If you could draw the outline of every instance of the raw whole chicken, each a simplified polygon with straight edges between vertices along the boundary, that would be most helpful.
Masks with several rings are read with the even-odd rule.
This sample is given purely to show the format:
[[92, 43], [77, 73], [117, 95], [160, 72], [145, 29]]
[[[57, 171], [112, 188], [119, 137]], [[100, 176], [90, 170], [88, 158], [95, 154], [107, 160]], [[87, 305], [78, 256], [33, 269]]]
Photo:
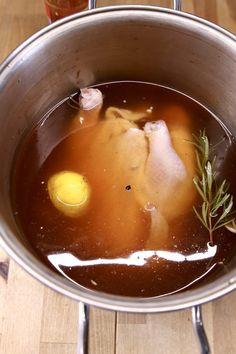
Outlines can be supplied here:
[[[92, 185], [97, 184], [102, 200], [93, 207], [93, 216], [92, 221], [97, 229], [97, 236], [100, 242], [110, 255], [121, 255], [140, 248], [147, 249], [159, 248], [171, 242], [169, 235], [169, 225], [188, 211], [192, 206], [195, 193], [192, 181], [195, 167], [194, 162], [194, 149], [190, 143], [191, 135], [188, 117], [180, 108], [175, 107], [176, 116], [166, 122], [162, 120], [147, 122], [141, 130], [136, 123], [141, 119], [147, 117], [147, 112], [135, 112], [110, 106], [102, 116], [101, 111], [103, 100], [101, 91], [93, 89], [84, 89], [80, 97], [80, 110], [78, 117], [83, 117], [85, 127], [94, 125], [90, 140], [89, 149], [86, 153], [88, 157], [87, 166], [87, 176]], [[99, 233], [100, 223], [106, 220], [106, 230], [101, 237]]]

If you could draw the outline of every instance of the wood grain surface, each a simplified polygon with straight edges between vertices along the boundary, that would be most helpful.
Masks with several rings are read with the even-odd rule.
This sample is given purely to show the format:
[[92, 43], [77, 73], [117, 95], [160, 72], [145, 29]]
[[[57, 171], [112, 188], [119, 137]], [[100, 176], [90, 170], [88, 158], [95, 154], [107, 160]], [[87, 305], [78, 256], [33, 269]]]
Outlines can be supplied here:
[[[73, 301], [58, 294], [45, 287], [25, 273], [21, 268], [8, 258], [4, 252], [0, 249], [0, 354], [77, 354], [77, 331], [78, 305]], [[191, 314], [189, 310], [157, 315], [140, 315], [110, 312], [93, 308], [91, 312], [89, 345], [91, 354], [150, 354], [154, 353], [169, 354], [198, 354], [198, 348], [193, 334], [191, 322]], [[33, 33], [47, 25], [42, 0], [0, 0], [0, 61], [4, 59], [12, 49]], [[231, 293], [224, 298], [208, 304], [203, 307], [205, 324], [213, 354], [236, 354], [236, 341], [234, 337], [236, 333], [236, 293]], [[236, 33], [236, 0], [183, 0], [183, 10], [211, 20]], [[139, 1], [116, 1], [101, 0], [97, 2], [100, 6], [112, 4], [139, 3]], [[165, 6], [171, 5], [171, 1], [143, 1], [140, 3]]]

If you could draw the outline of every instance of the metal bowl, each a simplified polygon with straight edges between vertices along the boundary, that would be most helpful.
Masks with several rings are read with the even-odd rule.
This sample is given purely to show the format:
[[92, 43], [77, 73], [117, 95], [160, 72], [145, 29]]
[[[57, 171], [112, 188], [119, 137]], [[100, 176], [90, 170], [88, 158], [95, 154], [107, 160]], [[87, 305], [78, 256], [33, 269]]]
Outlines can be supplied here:
[[72, 16], [47, 27], [30, 38], [15, 50], [0, 67], [0, 137], [1, 145], [0, 158], [1, 162], [0, 179], [0, 244], [14, 260], [33, 276], [49, 287], [76, 300], [108, 309], [135, 312], [161, 312], [181, 309], [201, 304], [228, 293], [236, 287], [236, 256], [232, 260], [227, 274], [219, 273], [216, 279], [195, 289], [161, 298], [138, 298], [110, 295], [77, 286], [65, 278], [57, 275], [41, 263], [27, 244], [16, 224], [12, 210], [10, 194], [11, 172], [17, 147], [26, 133], [59, 101], [77, 90], [79, 86], [87, 86], [97, 83], [120, 80], [134, 80], [157, 83], [177, 90], [199, 101], [222, 120], [232, 133], [236, 135], [236, 102], [235, 98], [236, 86], [236, 45], [235, 36], [223, 29], [204, 20], [191, 15], [171, 10], [147, 6], [120, 6], [102, 8]]

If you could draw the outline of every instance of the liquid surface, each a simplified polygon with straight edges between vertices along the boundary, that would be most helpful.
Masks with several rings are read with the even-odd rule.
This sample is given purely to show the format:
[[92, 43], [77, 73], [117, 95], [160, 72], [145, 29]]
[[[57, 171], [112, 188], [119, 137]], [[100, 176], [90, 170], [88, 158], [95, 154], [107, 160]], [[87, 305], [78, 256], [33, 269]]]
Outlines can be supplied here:
[[[224, 228], [214, 233], [215, 246], [208, 246], [209, 234], [196, 217], [191, 207], [184, 213], [175, 218], [169, 228], [168, 239], [149, 247], [147, 243], [150, 232], [150, 214], [140, 206], [135, 214], [132, 210], [133, 191], [129, 180], [123, 182], [121, 170], [116, 183], [110, 176], [111, 172], [105, 158], [93, 155], [92, 142], [96, 141], [97, 125], [86, 126], [76, 110], [70, 107], [67, 100], [61, 104], [31, 132], [22, 144], [17, 159], [16, 168], [13, 172], [13, 204], [17, 220], [26, 238], [42, 261], [74, 282], [86, 287], [109, 293], [131, 296], [160, 296], [186, 289], [198, 284], [224, 267], [236, 251], [236, 237]], [[165, 120], [168, 126], [175, 119], [188, 119], [191, 123], [191, 132], [197, 134], [204, 127], [212, 145], [219, 143], [215, 150], [217, 157], [217, 172], [219, 180], [227, 179], [231, 186], [230, 192], [236, 195], [236, 187], [233, 183], [236, 157], [235, 146], [227, 137], [222, 127], [212, 115], [200, 105], [183, 95], [169, 89], [150, 84], [130, 82], [121, 82], [98, 86], [104, 97], [102, 115], [110, 105], [136, 111], [146, 111], [148, 115], [137, 123], [141, 129], [147, 121]], [[64, 215], [53, 206], [47, 192], [47, 182], [52, 175], [64, 170], [77, 172], [85, 176], [91, 186], [91, 198], [87, 211], [77, 218], [71, 218]], [[116, 196], [115, 188], [119, 188], [119, 205], [112, 198]], [[136, 230], [135, 236], [131, 238], [129, 230]], [[193, 204], [200, 205], [196, 195]], [[91, 164], [97, 157], [97, 165]]]

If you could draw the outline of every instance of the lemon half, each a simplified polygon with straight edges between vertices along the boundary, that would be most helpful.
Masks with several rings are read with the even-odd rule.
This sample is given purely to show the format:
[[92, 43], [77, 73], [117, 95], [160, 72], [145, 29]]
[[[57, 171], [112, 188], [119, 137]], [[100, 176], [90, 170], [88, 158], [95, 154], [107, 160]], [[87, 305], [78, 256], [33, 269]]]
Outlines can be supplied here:
[[57, 173], [50, 178], [47, 185], [49, 196], [54, 206], [60, 211], [67, 216], [72, 217], [76, 217], [82, 214], [85, 210], [88, 205], [90, 197], [91, 192], [90, 187], [84, 176], [81, 175], [75, 172], [67, 171], [64, 171]]

